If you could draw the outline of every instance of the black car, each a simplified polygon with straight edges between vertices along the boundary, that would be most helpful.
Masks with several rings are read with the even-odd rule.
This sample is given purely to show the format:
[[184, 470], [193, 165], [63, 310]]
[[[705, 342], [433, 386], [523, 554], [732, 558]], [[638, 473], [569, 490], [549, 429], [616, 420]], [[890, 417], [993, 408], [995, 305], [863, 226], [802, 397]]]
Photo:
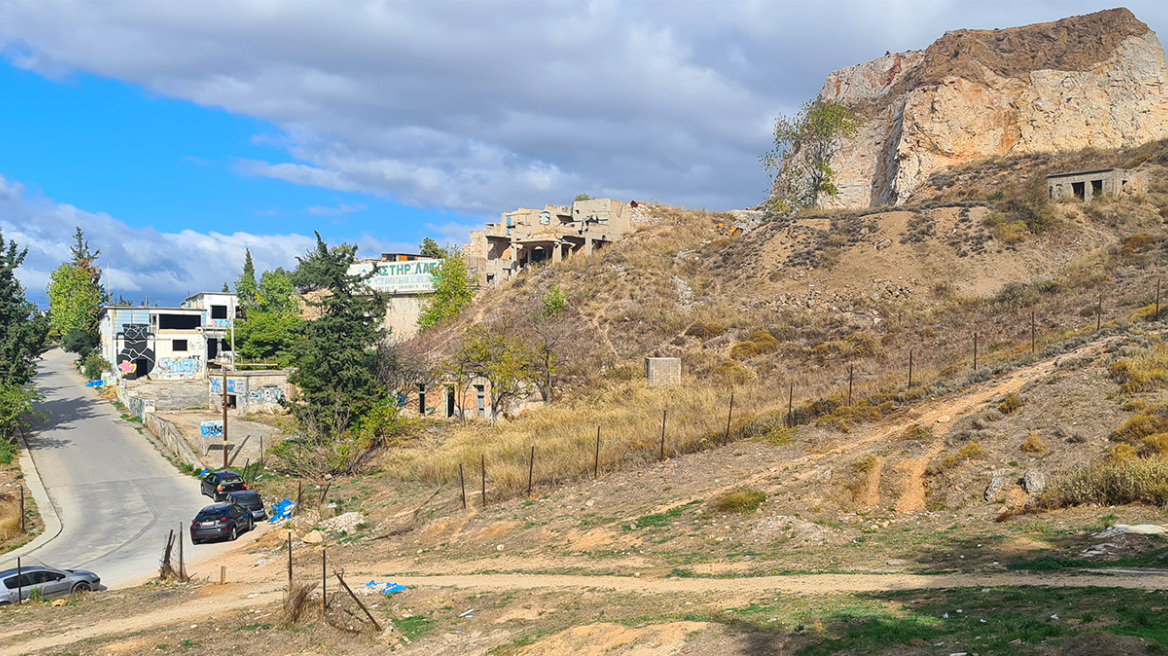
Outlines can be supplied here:
[[254, 521], [261, 521], [267, 518], [266, 510], [262, 498], [257, 492], [251, 491], [240, 491], [238, 492], [230, 492], [227, 497], [230, 502], [236, 503], [251, 511]]
[[201, 493], [217, 501], [226, 501], [230, 492], [246, 490], [247, 486], [243, 479], [238, 473], [230, 471], [221, 471], [207, 473], [201, 480]]
[[191, 539], [193, 544], [198, 544], [208, 539], [223, 538], [234, 540], [242, 533], [251, 530], [254, 526], [254, 521], [250, 511], [237, 503], [218, 503], [203, 508], [192, 521], [190, 528]]

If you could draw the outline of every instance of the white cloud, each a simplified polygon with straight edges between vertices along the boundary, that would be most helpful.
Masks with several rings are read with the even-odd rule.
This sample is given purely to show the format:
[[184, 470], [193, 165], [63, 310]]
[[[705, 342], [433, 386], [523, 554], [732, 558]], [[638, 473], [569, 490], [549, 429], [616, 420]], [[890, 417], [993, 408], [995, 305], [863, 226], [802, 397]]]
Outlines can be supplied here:
[[[15, 64], [55, 78], [79, 69], [141, 85], [149, 91], [270, 121], [283, 133], [263, 140], [286, 150], [292, 162], [238, 160], [237, 172], [348, 192], [363, 192], [409, 204], [485, 214], [568, 199], [581, 192], [720, 209], [757, 203], [767, 184], [756, 157], [767, 149], [773, 115], [792, 111], [819, 90], [826, 73], [894, 51], [924, 47], [947, 30], [1015, 25], [1103, 9], [1097, 0], [969, 3], [952, 0], [841, 1], [829, 3], [747, 0], [719, 3], [618, 2], [605, 0], [538, 3], [482, 0], [457, 4], [377, 1], [339, 4], [331, 1], [207, 0], [200, 2], [82, 2], [74, 0], [0, 0], [0, 47]], [[1168, 20], [1168, 5], [1136, 0], [1129, 6], [1154, 27]]]
[[137, 300], [145, 296], [167, 303], [178, 303], [189, 294], [205, 291], [218, 291], [224, 282], [233, 283], [242, 268], [245, 249], [251, 249], [257, 270], [296, 266], [296, 257], [307, 252], [315, 243], [315, 237], [296, 234], [204, 233], [187, 230], [177, 233], [158, 232], [152, 228], [132, 228], [104, 213], [93, 213], [31, 194], [22, 184], [0, 177], [0, 225], [5, 241], [14, 240], [22, 248], [28, 248], [28, 255], [18, 274], [29, 298], [45, 307], [45, 291], [51, 271], [68, 259], [76, 227], [81, 226], [92, 249], [101, 251], [100, 263], [107, 265], [113, 294]]

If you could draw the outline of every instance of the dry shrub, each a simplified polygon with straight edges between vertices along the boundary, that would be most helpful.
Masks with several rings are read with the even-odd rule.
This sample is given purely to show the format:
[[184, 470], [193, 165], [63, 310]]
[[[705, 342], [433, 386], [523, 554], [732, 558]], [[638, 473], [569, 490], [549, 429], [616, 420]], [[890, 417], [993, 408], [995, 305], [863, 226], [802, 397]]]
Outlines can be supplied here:
[[1022, 399], [1014, 393], [1009, 393], [998, 406], [999, 411], [1004, 415], [1009, 415], [1022, 407], [1023, 403]]
[[975, 414], [971, 421], [971, 425], [976, 429], [981, 430], [988, 428], [990, 424], [1001, 420], [1004, 415], [998, 409], [990, 408]]
[[749, 340], [734, 345], [731, 350], [731, 358], [736, 359], [745, 359], [777, 350], [778, 346], [778, 342], [776, 338], [768, 332], [764, 330], [760, 330], [752, 333]]
[[1114, 431], [1112, 438], [1116, 441], [1132, 444], [1139, 443], [1143, 438], [1160, 433], [1168, 432], [1168, 406], [1157, 404], [1146, 408], [1129, 418]]
[[854, 424], [868, 422], [876, 422], [882, 420], [885, 415], [895, 410], [896, 404], [893, 400], [885, 401], [877, 405], [870, 404], [868, 400], [862, 400], [850, 406], [838, 405], [825, 414], [821, 413], [817, 420], [817, 425], [832, 427], [843, 432], [849, 432]]
[[1168, 458], [1156, 457], [1145, 459], [1134, 458], [1122, 461], [1108, 460], [1077, 470], [1064, 479], [1055, 482], [1052, 492], [1044, 496], [1044, 504], [1054, 507], [1062, 507], [1087, 504], [1108, 505], [1121, 505], [1133, 503], [1147, 503], [1161, 505], [1168, 503]]
[[931, 428], [921, 426], [914, 423], [907, 428], [901, 435], [901, 439], [908, 440], [926, 440], [932, 438], [933, 434]]
[[[1151, 391], [1165, 387], [1168, 383], [1168, 343], [1160, 343], [1132, 358], [1116, 361], [1109, 366], [1110, 377], [1120, 384], [1121, 391], [1125, 393], [1133, 393]], [[1154, 312], [1154, 306], [1149, 315]]]
[[1021, 450], [1026, 453], [1039, 454], [1043, 453], [1049, 448], [1049, 444], [1034, 434], [1030, 434], [1021, 446]]
[[0, 521], [0, 540], [7, 540], [17, 535], [20, 530], [20, 519], [18, 511], [16, 515], [3, 517]]
[[1107, 461], [1113, 463], [1125, 463], [1134, 460], [1138, 458], [1138, 452], [1133, 446], [1126, 444], [1119, 444], [1113, 446], [1109, 451], [1106, 457]]
[[713, 507], [715, 511], [723, 513], [739, 513], [743, 514], [755, 511], [767, 498], [766, 494], [760, 490], [752, 488], [740, 488], [725, 493], [717, 497], [713, 502]]
[[732, 384], [739, 385], [743, 384], [750, 380], [751, 376], [750, 372], [739, 363], [732, 360], [725, 360], [715, 368], [715, 373], [723, 378], [728, 382]]
[[985, 450], [978, 442], [971, 442], [961, 448], [957, 453], [958, 457], [963, 460], [969, 460], [981, 457], [985, 455]]
[[1146, 457], [1168, 454], [1168, 433], [1159, 433], [1144, 438], [1140, 443], [1139, 454]]
[[866, 331], [857, 331], [842, 339], [823, 342], [808, 350], [808, 354], [818, 359], [821, 363], [832, 357], [870, 357], [876, 353], [879, 341], [875, 335]]
[[1141, 253], [1148, 250], [1156, 244], [1157, 240], [1153, 237], [1145, 233], [1141, 233], [1125, 237], [1121, 242], [1119, 250], [1119, 254], [1125, 256], [1130, 256]]
[[284, 604], [284, 619], [289, 624], [294, 624], [298, 623], [310, 605], [309, 602], [311, 594], [318, 584], [315, 581], [310, 583], [298, 583], [293, 585], [290, 593], [285, 597]]
[[722, 324], [715, 322], [705, 322], [698, 320], [693, 323], [685, 332], [686, 335], [698, 338], [704, 340], [719, 336], [725, 332], [725, 328]]

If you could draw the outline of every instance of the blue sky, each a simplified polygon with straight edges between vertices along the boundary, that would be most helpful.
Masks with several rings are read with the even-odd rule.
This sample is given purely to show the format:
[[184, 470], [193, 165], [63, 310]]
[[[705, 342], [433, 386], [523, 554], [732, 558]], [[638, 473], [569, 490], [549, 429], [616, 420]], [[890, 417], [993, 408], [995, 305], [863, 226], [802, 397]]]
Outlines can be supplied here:
[[[464, 244], [470, 230], [514, 208], [569, 202], [576, 193], [717, 210], [754, 206], [765, 197], [767, 179], [757, 159], [769, 147], [772, 119], [815, 95], [829, 72], [897, 51], [926, 47], [948, 29], [1016, 26], [1109, 8], [1103, 1], [839, 0], [828, 3], [758, 0], [646, 2], [612, 0], [395, 2], [387, 0], [204, 0], [200, 2], [86, 2], [79, 0], [0, 0], [0, 217], [0, 230], [31, 251], [20, 274], [31, 298], [42, 302], [49, 272], [66, 258], [74, 227], [80, 224], [109, 267], [114, 294], [178, 303], [186, 294], [219, 287], [235, 277], [249, 247], [260, 269], [293, 266], [318, 231], [330, 242], [356, 242], [364, 255], [415, 248], [424, 236]], [[1168, 3], [1135, 0], [1127, 6], [1154, 29], [1168, 26]]]

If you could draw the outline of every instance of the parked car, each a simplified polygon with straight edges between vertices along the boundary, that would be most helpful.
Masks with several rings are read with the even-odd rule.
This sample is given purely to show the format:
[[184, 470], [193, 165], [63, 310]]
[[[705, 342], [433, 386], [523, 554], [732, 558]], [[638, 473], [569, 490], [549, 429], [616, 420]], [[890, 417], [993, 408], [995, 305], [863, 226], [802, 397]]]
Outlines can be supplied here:
[[32, 596], [50, 597], [90, 591], [99, 587], [100, 579], [95, 573], [82, 570], [59, 569], [45, 566], [35, 565], [20, 568], [19, 575], [16, 568], [0, 571], [0, 605], [17, 603], [18, 590], [21, 599], [27, 600]]
[[217, 503], [203, 508], [192, 521], [190, 528], [191, 539], [193, 544], [198, 544], [209, 539], [220, 538], [235, 540], [240, 534], [250, 530], [254, 527], [254, 520], [250, 511], [238, 503]]
[[267, 519], [267, 513], [262, 499], [258, 492], [250, 491], [241, 491], [237, 492], [230, 492], [227, 499], [232, 502], [237, 503], [250, 511], [254, 521], [262, 521]]
[[201, 483], [201, 493], [217, 501], [225, 501], [229, 492], [247, 490], [246, 483], [238, 473], [231, 471], [222, 471], [218, 472], [210, 472], [203, 477]]

